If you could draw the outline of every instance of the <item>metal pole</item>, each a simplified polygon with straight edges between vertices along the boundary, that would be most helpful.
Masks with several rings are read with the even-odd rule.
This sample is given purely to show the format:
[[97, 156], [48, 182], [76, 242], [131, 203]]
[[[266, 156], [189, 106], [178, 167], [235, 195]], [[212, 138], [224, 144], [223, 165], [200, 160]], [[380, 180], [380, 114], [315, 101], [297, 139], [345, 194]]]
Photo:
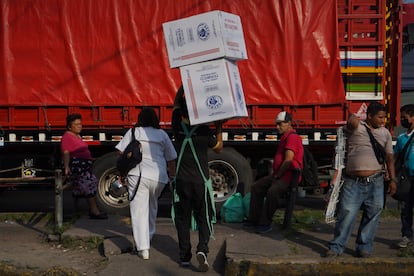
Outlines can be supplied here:
[[55, 226], [60, 229], [62, 227], [63, 215], [63, 191], [62, 170], [58, 168], [55, 172]]

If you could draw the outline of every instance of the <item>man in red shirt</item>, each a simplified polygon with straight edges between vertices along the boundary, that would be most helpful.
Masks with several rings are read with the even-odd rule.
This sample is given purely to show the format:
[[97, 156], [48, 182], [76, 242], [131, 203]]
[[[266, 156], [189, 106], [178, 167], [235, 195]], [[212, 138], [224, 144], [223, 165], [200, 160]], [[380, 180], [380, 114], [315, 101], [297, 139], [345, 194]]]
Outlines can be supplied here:
[[276, 121], [278, 132], [282, 135], [273, 161], [273, 173], [260, 179], [252, 186], [251, 191], [250, 210], [248, 220], [245, 224], [246, 227], [253, 228], [258, 233], [266, 233], [272, 231], [272, 218], [276, 210], [279, 206], [279, 197], [287, 192], [292, 179], [292, 170], [295, 168], [303, 169], [303, 160], [304, 150], [301, 138], [292, 127], [292, 115], [285, 111], [281, 111], [276, 117]]

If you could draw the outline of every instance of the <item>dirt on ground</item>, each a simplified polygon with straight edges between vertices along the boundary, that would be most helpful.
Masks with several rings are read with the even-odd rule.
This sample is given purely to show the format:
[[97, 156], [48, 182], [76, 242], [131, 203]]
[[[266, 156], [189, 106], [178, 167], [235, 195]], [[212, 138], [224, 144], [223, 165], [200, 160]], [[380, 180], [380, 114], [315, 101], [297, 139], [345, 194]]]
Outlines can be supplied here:
[[59, 239], [60, 236], [55, 234], [53, 229], [48, 226], [48, 223], [43, 214], [32, 214], [30, 218], [22, 219], [11, 218], [9, 219], [1, 219], [0, 224], [0, 275], [91, 275], [96, 274], [107, 265], [107, 258], [99, 251], [99, 241], [94, 241], [76, 242], [66, 241], [63, 243]]
[[[96, 222], [83, 217], [79, 218], [72, 216], [64, 219], [64, 227], [60, 231], [66, 234], [74, 229], [85, 231], [89, 230], [95, 235], [86, 235], [88, 240], [59, 240], [59, 235], [50, 235], [56, 231], [50, 226], [54, 224], [53, 215], [42, 213], [25, 213], [17, 217], [0, 213], [0, 275], [130, 275], [136, 273], [138, 266], [141, 272], [157, 271], [163, 269], [173, 275], [172, 271], [180, 271], [175, 258], [177, 248], [176, 233], [170, 218], [157, 221], [157, 235], [152, 248], [152, 256], [156, 256], [152, 262], [139, 262], [137, 257], [130, 254], [121, 254], [104, 256], [102, 240], [95, 238], [97, 233], [103, 233], [105, 237], [117, 234], [131, 238], [131, 230], [127, 227], [119, 228], [120, 224], [124, 223], [123, 218], [114, 215], [107, 220]], [[315, 200], [309, 197], [307, 201], [301, 200], [297, 211], [293, 216], [291, 229], [283, 231], [277, 227], [282, 224], [283, 210], [276, 214], [275, 226], [271, 235], [258, 235], [241, 229], [241, 224], [220, 224], [216, 226], [218, 240], [212, 242], [211, 256], [218, 256], [212, 263], [216, 265], [224, 262], [225, 250], [222, 246], [227, 238], [235, 236], [240, 238], [244, 241], [252, 240], [254, 244], [252, 248], [262, 249], [261, 242], [284, 243], [295, 258], [310, 258], [317, 261], [321, 260], [320, 256], [326, 249], [327, 242], [333, 238], [333, 225], [327, 225], [323, 220], [323, 214], [320, 209], [314, 210], [316, 205]], [[408, 260], [414, 256], [413, 250], [401, 251], [395, 245], [400, 238], [400, 220], [396, 206], [384, 210], [375, 239], [373, 257], [388, 261], [392, 258], [403, 261]], [[354, 231], [347, 248], [341, 259], [355, 261], [354, 245], [357, 227], [354, 227]], [[272, 246], [270, 251], [258, 252], [267, 258], [278, 253]], [[234, 247], [230, 253], [245, 253], [244, 249], [240, 247]], [[220, 269], [212, 271], [212, 275], [216, 275]], [[80, 227], [76, 227], [80, 222], [84, 222]], [[387, 204], [395, 204], [392, 200]], [[96, 227], [102, 232], [97, 232]]]

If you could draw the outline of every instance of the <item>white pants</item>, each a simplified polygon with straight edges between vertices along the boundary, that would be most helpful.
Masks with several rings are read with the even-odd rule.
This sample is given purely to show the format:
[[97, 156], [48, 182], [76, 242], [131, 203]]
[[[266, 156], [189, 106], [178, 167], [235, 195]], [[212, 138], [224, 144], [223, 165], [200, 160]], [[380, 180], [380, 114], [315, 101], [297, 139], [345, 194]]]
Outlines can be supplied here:
[[[150, 248], [150, 242], [156, 230], [156, 220], [158, 208], [158, 199], [165, 185], [156, 181], [144, 178], [141, 178], [138, 189], [134, 198], [130, 203], [130, 209], [133, 235], [137, 251], [148, 249]], [[127, 179], [128, 183], [137, 183], [139, 176], [132, 175], [128, 175]], [[136, 186], [134, 185], [128, 185], [130, 194], [132, 196], [133, 190], [131, 186]]]

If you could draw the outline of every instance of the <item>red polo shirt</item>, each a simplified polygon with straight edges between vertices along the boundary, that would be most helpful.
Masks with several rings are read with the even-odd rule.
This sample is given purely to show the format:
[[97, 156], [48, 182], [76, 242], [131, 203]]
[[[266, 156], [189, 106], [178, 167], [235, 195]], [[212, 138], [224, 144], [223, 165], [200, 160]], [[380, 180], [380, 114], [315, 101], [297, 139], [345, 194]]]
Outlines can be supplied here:
[[[280, 167], [283, 162], [285, 155], [285, 151], [288, 149], [294, 151], [294, 158], [292, 162], [291, 169], [281, 176], [282, 179], [288, 183], [290, 183], [292, 179], [292, 169], [297, 168], [303, 169], [303, 162], [304, 150], [301, 137], [297, 134], [295, 130], [290, 131], [285, 133], [281, 138], [278, 146], [277, 151], [274, 157], [273, 168], [273, 176], [278, 171]], [[301, 182], [301, 176], [298, 181]]]

